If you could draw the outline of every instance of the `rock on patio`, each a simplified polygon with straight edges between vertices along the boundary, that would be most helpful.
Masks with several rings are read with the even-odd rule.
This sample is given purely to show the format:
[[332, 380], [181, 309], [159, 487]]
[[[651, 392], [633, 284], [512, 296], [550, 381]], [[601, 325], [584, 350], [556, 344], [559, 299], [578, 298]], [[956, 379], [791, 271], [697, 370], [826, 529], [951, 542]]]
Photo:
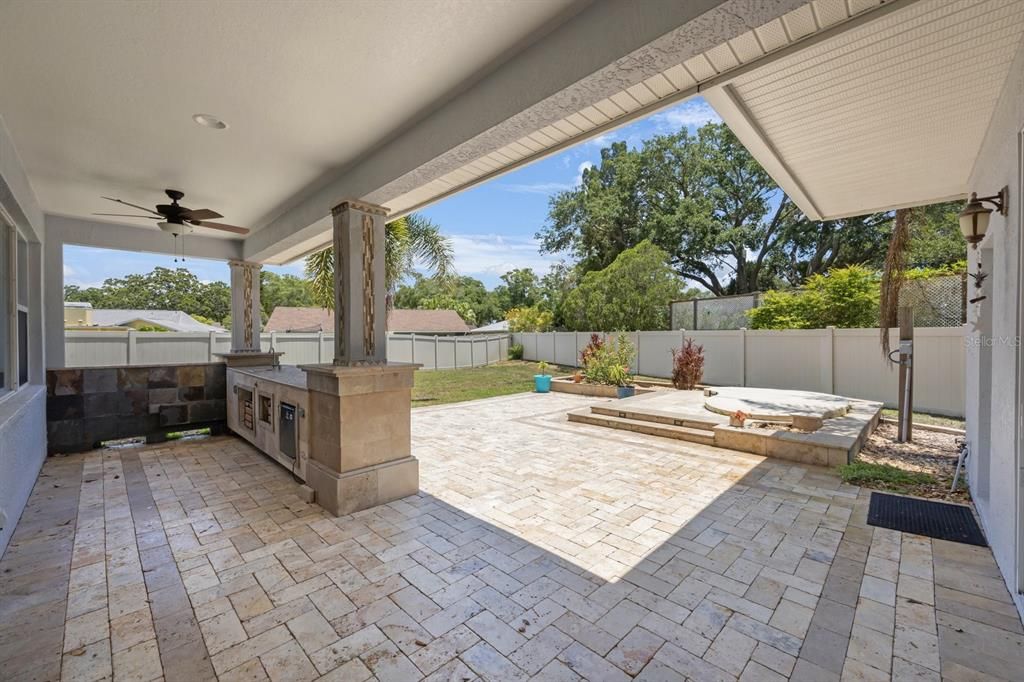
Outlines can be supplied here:
[[1, 566], [0, 657], [5, 679], [257, 679], [288, 680], [541, 679], [778, 680], [1014, 678], [1024, 664], [1024, 633], [989, 551], [866, 526], [867, 492], [845, 485], [828, 469], [565, 421], [567, 412], [596, 402], [576, 395], [512, 396], [413, 411], [414, 453], [422, 463], [419, 495], [338, 519], [300, 500], [291, 475], [240, 440], [228, 437], [49, 459]]

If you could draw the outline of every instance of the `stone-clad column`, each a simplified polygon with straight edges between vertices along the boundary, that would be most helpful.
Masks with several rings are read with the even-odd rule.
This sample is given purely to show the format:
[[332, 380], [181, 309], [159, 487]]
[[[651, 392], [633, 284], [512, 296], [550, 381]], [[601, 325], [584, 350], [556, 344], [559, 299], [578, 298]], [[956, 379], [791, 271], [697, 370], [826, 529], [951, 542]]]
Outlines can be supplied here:
[[305, 482], [316, 491], [316, 503], [337, 515], [358, 511], [417, 493], [418, 489], [418, 462], [411, 454], [411, 395], [416, 364], [388, 363], [386, 353], [385, 208], [350, 199], [333, 208], [335, 268], [335, 350], [333, 364], [300, 366], [307, 374], [310, 451]]
[[385, 269], [385, 208], [359, 201], [347, 200], [332, 209], [333, 221], [335, 265], [334, 274], [335, 304], [334, 308], [335, 338], [334, 366], [355, 366], [386, 363], [386, 292]]
[[260, 276], [261, 264], [234, 260], [229, 262], [231, 294], [231, 353], [257, 353], [261, 351], [260, 341], [261, 323], [260, 288]]

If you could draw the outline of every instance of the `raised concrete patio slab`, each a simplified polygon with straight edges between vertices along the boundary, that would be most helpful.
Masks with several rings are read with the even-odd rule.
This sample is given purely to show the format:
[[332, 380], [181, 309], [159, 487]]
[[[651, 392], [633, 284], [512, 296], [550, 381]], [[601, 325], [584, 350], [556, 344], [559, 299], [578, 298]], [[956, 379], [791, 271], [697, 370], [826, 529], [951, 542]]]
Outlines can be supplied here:
[[866, 526], [868, 491], [845, 485], [828, 469], [565, 421], [567, 412], [599, 401], [565, 394], [523, 395], [413, 410], [413, 452], [421, 461], [422, 487], [417, 495], [337, 519], [303, 501], [289, 473], [241, 441], [230, 437], [49, 458], [0, 568], [0, 675], [5, 680], [418, 680], [682, 680], [1017, 679], [1024, 664], [1024, 631], [989, 551]]
[[[609, 400], [568, 412], [569, 421], [688, 441], [823, 466], [836, 466], [851, 462], [876, 426], [881, 415], [882, 403], [808, 392], [734, 387], [717, 387], [708, 390], [718, 395], [707, 396], [704, 391], [661, 390], [621, 400]], [[728, 415], [745, 406], [750, 417], [744, 427], [730, 427]], [[813, 423], [815, 430], [807, 431], [793, 429], [802, 420]], [[716, 409], [707, 409], [710, 401]]]

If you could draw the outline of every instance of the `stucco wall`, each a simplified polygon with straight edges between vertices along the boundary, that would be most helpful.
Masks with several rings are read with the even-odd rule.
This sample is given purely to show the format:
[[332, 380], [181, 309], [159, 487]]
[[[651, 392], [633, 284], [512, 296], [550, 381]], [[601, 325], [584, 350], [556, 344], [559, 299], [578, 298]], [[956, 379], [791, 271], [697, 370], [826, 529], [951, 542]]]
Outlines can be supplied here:
[[1020, 611], [1024, 614], [1024, 603], [1017, 589], [1017, 489], [1020, 481], [1016, 451], [1017, 376], [1021, 352], [1018, 335], [1020, 230], [1021, 226], [1021, 130], [1024, 125], [1024, 49], [1023, 45], [1017, 55], [971, 176], [969, 189], [983, 195], [996, 193], [1003, 186], [1009, 186], [1009, 215], [1005, 217], [993, 212], [988, 235], [979, 250], [969, 252], [970, 268], [975, 271], [980, 257], [990, 275], [984, 286], [985, 301], [968, 312], [969, 326], [975, 321], [979, 330], [967, 336], [967, 408], [968, 438], [971, 448], [969, 475], [973, 495], [995, 557]]
[[28, 243], [30, 328], [29, 333], [30, 383], [14, 392], [0, 397], [0, 557], [5, 550], [33, 486], [46, 455], [45, 392], [42, 375], [44, 363], [42, 344], [41, 250], [40, 246], [44, 233], [43, 217], [2, 119], [0, 119], [0, 208], [19, 230]]
[[45, 418], [46, 402], [45, 389], [40, 386], [28, 386], [0, 403], [0, 557], [5, 550], [33, 486], [46, 454], [46, 423]]

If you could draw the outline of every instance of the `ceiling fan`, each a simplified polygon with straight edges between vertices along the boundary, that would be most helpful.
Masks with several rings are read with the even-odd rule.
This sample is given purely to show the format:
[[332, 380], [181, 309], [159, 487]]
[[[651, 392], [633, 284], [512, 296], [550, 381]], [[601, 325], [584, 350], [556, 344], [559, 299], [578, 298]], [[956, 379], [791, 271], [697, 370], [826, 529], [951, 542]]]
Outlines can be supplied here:
[[108, 197], [101, 198], [135, 208], [154, 215], [98, 213], [92, 214], [98, 216], [127, 217], [160, 220], [157, 227], [176, 236], [191, 233], [196, 226], [244, 235], [251, 231], [247, 228], [216, 222], [208, 220], [224, 217], [220, 214], [210, 209], [190, 209], [181, 205], [177, 202], [184, 198], [184, 193], [178, 190], [166, 189], [165, 192], [171, 200], [171, 204], [157, 204], [154, 210], [116, 198]]

